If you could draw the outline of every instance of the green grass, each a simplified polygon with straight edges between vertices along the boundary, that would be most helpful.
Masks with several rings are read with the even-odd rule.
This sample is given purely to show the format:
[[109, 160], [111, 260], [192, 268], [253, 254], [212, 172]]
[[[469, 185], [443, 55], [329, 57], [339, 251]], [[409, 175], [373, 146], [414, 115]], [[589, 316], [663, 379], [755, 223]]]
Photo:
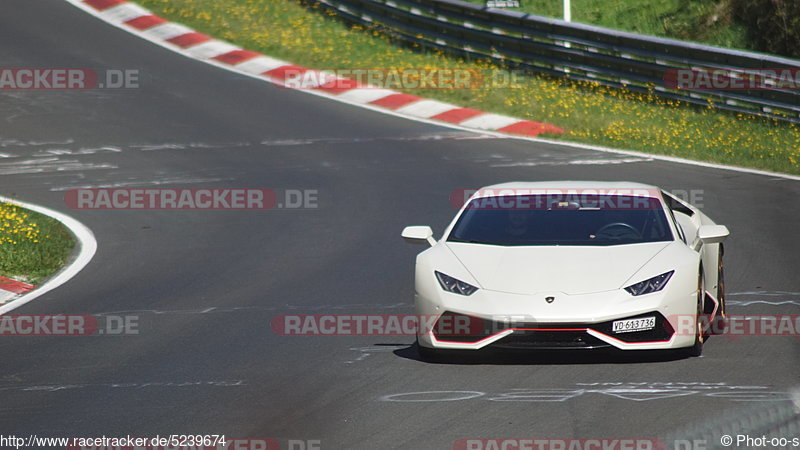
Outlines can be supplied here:
[[[632, 32], [706, 43], [706, 44], [745, 49], [753, 49], [748, 39], [746, 27], [734, 20], [729, 0], [571, 0], [572, 21]], [[562, 0], [521, 0], [521, 7], [508, 9], [554, 18], [563, 18]], [[473, 3], [483, 5], [486, 1], [478, 0], [464, 0]]]
[[56, 220], [44, 215], [7, 203], [0, 202], [0, 275], [36, 285], [65, 265], [75, 244], [73, 237], [66, 227]]
[[[722, 112], [712, 108], [699, 108], [649, 95], [541, 76], [522, 77], [514, 88], [496, 88], [415, 90], [411, 93], [478, 109], [551, 123], [567, 130], [566, 134], [549, 136], [559, 139], [790, 173], [800, 173], [800, 127], [776, 121]], [[145, 6], [164, 17], [252, 50], [313, 68], [459, 68], [485, 71], [499, 70], [488, 63], [468, 61], [440, 53], [393, 45], [388, 39], [376, 32], [346, 26], [330, 17], [286, 0], [138, 0]]]

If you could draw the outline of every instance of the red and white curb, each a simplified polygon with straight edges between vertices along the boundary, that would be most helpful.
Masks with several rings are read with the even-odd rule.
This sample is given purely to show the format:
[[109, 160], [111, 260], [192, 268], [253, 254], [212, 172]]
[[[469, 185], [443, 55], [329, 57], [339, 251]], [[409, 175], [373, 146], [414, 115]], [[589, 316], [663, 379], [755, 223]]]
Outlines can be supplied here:
[[0, 202], [11, 203], [20, 207], [46, 215], [60, 222], [71, 231], [78, 247], [78, 253], [66, 266], [39, 286], [35, 286], [0, 276], [0, 315], [5, 314], [35, 299], [67, 282], [85, 267], [96, 253], [97, 243], [92, 232], [83, 224], [71, 217], [46, 207], [23, 202], [13, 199], [0, 196]]
[[[28, 292], [35, 288], [35, 286], [19, 281], [5, 277], [0, 276], [0, 290], [17, 294], [23, 294]], [[0, 303], [2, 303], [1, 299]]]
[[13, 300], [20, 295], [28, 292], [34, 289], [36, 286], [9, 278], [0, 276], [0, 306]]
[[211, 63], [290, 88], [287, 84], [287, 74], [303, 73], [304, 79], [321, 80], [318, 84], [304, 83], [302, 90], [353, 104], [358, 104], [412, 118], [452, 125], [472, 130], [490, 131], [527, 136], [537, 136], [543, 133], [564, 133], [563, 129], [549, 124], [491, 113], [424, 98], [409, 94], [362, 84], [354, 80], [327, 76], [324, 72], [301, 67], [223, 42], [179, 24], [171, 23], [136, 4], [123, 0], [66, 0], [111, 24], [165, 47], [195, 59]]

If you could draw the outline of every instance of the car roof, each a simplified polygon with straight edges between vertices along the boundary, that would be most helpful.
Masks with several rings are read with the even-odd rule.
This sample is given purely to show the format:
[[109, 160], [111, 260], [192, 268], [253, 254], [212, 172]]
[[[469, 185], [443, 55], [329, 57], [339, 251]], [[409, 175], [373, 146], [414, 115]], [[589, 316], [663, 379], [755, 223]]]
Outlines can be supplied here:
[[612, 182], [606, 181], [549, 181], [527, 182], [514, 181], [482, 187], [481, 189], [490, 189], [494, 190], [501, 189], [544, 189], [548, 188], [559, 189], [647, 189], [659, 190], [658, 187], [641, 183], [624, 181], [616, 181]]
[[565, 194], [570, 194], [575, 191], [589, 193], [629, 195], [655, 197], [659, 197], [660, 191], [658, 187], [641, 183], [622, 181], [611, 182], [605, 181], [557, 181], [523, 182], [516, 181], [486, 186], [481, 188], [473, 194], [473, 198], [513, 195], [522, 195], [540, 193], [536, 191], [561, 191]]

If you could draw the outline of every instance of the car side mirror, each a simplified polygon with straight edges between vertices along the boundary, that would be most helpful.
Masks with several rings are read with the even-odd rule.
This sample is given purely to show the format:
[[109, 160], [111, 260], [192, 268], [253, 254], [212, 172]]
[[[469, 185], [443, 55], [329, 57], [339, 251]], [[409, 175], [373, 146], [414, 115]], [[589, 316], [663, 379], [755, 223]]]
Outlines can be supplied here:
[[432, 246], [436, 244], [436, 241], [433, 237], [433, 231], [430, 226], [408, 226], [403, 229], [401, 235], [407, 243], [419, 244], [425, 242]]
[[730, 233], [726, 226], [722, 225], [701, 225], [698, 230], [698, 239], [704, 244], [710, 244], [721, 243], [728, 237]]

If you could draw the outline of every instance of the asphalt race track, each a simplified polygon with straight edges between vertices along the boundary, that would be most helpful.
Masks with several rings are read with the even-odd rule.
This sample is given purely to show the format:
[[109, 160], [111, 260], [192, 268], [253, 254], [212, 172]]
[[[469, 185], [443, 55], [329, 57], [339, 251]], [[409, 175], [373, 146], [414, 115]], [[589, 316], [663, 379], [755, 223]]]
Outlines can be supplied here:
[[[485, 137], [397, 118], [284, 89], [185, 58], [111, 27], [60, 0], [5, 0], [0, 8], [0, 59], [3, 67], [135, 69], [141, 74], [139, 89], [75, 91], [0, 91], [0, 193], [66, 212], [93, 229], [100, 247], [91, 263], [69, 283], [20, 308], [14, 314], [113, 314], [137, 317], [138, 335], [0, 338], [0, 429], [5, 434], [78, 437], [128, 435], [223, 434], [229, 437], [319, 440], [323, 449], [448, 449], [463, 438], [659, 438], [753, 403], [786, 401], [790, 389], [800, 384], [800, 341], [795, 337], [711, 337], [701, 358], [685, 359], [666, 356], [570, 353], [511, 355], [436, 364], [419, 362], [411, 336], [278, 336], [269, 323], [278, 314], [375, 314], [412, 313], [414, 255], [424, 248], [405, 244], [399, 235], [404, 225], [430, 224], [438, 235], [456, 212], [448, 199], [453, 190], [515, 180], [597, 179], [638, 181], [692, 194], [704, 211], [733, 232], [726, 245], [726, 276], [730, 314], [796, 314], [800, 305], [800, 182], [516, 140]], [[317, 191], [319, 207], [260, 211], [109, 211], [69, 210], [63, 194], [74, 187], [247, 187]]]

